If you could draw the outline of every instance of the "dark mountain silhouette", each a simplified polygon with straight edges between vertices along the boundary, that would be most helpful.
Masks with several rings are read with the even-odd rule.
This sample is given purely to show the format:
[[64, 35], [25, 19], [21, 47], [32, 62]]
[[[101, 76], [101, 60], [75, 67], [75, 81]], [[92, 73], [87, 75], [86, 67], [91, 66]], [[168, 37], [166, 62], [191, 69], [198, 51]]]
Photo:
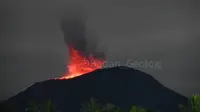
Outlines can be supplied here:
[[4, 110], [7, 106], [7, 108], [14, 112], [23, 112], [30, 101], [34, 99], [40, 102], [46, 101], [47, 99], [51, 99], [58, 110], [62, 112], [79, 112], [81, 105], [87, 101], [92, 97], [98, 99], [102, 103], [112, 103], [120, 107], [125, 108], [129, 108], [133, 105], [141, 106], [145, 108], [150, 109], [158, 110], [162, 112], [179, 112], [179, 104], [187, 105], [189, 99], [165, 87], [156, 80], [151, 76], [145, 73], [135, 69], [126, 67], [114, 67], [112, 68], [102, 69], [91, 72], [76, 78], [71, 79], [67, 80], [48, 80], [43, 82], [39, 82], [30, 87], [26, 90], [11, 98], [4, 102]]

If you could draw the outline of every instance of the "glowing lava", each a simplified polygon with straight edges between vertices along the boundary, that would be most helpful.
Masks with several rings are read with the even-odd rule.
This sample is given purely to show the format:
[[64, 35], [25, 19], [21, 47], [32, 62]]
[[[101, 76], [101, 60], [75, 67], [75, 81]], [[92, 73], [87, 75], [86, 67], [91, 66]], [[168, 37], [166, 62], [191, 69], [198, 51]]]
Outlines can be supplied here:
[[67, 66], [67, 70], [69, 70], [65, 73], [66, 74], [58, 79], [68, 79], [83, 75], [84, 74], [94, 71], [94, 70], [102, 68], [103, 64], [104, 64], [104, 60], [94, 58], [92, 55], [90, 55], [87, 57], [82, 55], [79, 51], [75, 49], [71, 46], [69, 46], [69, 62]]

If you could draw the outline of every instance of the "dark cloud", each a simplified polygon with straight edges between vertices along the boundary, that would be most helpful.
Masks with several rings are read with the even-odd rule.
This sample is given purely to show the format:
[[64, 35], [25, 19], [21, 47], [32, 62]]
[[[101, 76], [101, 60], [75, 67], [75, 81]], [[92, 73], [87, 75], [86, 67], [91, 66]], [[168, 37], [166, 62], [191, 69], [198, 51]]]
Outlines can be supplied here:
[[[74, 7], [71, 9], [68, 8], [68, 10], [71, 10], [64, 14], [66, 15], [62, 17], [61, 24], [61, 29], [64, 34], [64, 40], [67, 45], [71, 47], [71, 46], [82, 53], [83, 55], [88, 57], [91, 53], [94, 57], [99, 58], [105, 58], [105, 54], [102, 52], [98, 52], [97, 49], [98, 41], [94, 39], [96, 39], [94, 32], [90, 31], [88, 31], [86, 24], [87, 23], [87, 19], [86, 12], [83, 12], [83, 9], [80, 9], [80, 7]], [[88, 38], [89, 37], [91, 38]]]

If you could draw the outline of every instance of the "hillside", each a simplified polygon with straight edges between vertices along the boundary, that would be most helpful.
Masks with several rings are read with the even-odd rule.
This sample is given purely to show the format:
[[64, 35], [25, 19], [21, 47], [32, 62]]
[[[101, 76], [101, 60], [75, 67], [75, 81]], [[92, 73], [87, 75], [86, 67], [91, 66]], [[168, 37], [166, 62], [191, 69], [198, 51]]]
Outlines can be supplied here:
[[179, 107], [178, 109], [179, 104], [187, 105], [189, 99], [167, 88], [161, 84], [150, 75], [135, 69], [126, 67], [112, 67], [114, 68], [100, 69], [75, 78], [66, 80], [49, 80], [41, 82], [37, 82], [26, 90], [11, 98], [4, 103], [4, 107], [12, 112], [23, 112], [28, 104], [31, 100], [35, 100], [42, 103], [48, 99], [52, 100], [58, 110], [62, 112], [78, 112], [82, 104], [92, 97], [97, 99], [103, 103], [111, 102], [116, 105], [123, 108], [128, 108], [133, 105], [140, 106], [149, 109], [158, 110], [162, 112], [179, 112]]

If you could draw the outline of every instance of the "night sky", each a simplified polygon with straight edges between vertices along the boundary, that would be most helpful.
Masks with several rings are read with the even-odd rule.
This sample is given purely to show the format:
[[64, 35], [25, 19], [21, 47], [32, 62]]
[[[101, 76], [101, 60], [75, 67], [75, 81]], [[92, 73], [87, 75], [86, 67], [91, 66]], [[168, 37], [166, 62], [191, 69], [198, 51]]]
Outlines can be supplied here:
[[61, 30], [61, 17], [68, 12], [72, 14], [78, 9], [84, 10], [87, 20], [86, 25], [90, 32], [94, 33], [94, 37], [89, 37], [88, 41], [95, 38], [96, 42], [97, 50], [104, 52], [106, 56], [106, 60], [113, 61], [118, 61], [123, 64], [130, 59], [138, 61], [147, 60], [154, 61], [162, 60], [162, 68], [153, 68], [137, 67], [135, 68], [150, 74], [166, 86], [182, 94], [187, 96], [200, 91], [200, 71], [198, 70], [200, 61], [199, 41], [200, 39], [200, 0], [2, 0], [0, 3], [0, 38], [1, 36], [0, 45], [1, 45], [0, 50], [0, 100], [4, 100], [22, 91], [36, 82], [45, 80], [61, 76], [65, 69], [64, 65], [68, 62], [68, 50], [64, 40], [64, 36]]

